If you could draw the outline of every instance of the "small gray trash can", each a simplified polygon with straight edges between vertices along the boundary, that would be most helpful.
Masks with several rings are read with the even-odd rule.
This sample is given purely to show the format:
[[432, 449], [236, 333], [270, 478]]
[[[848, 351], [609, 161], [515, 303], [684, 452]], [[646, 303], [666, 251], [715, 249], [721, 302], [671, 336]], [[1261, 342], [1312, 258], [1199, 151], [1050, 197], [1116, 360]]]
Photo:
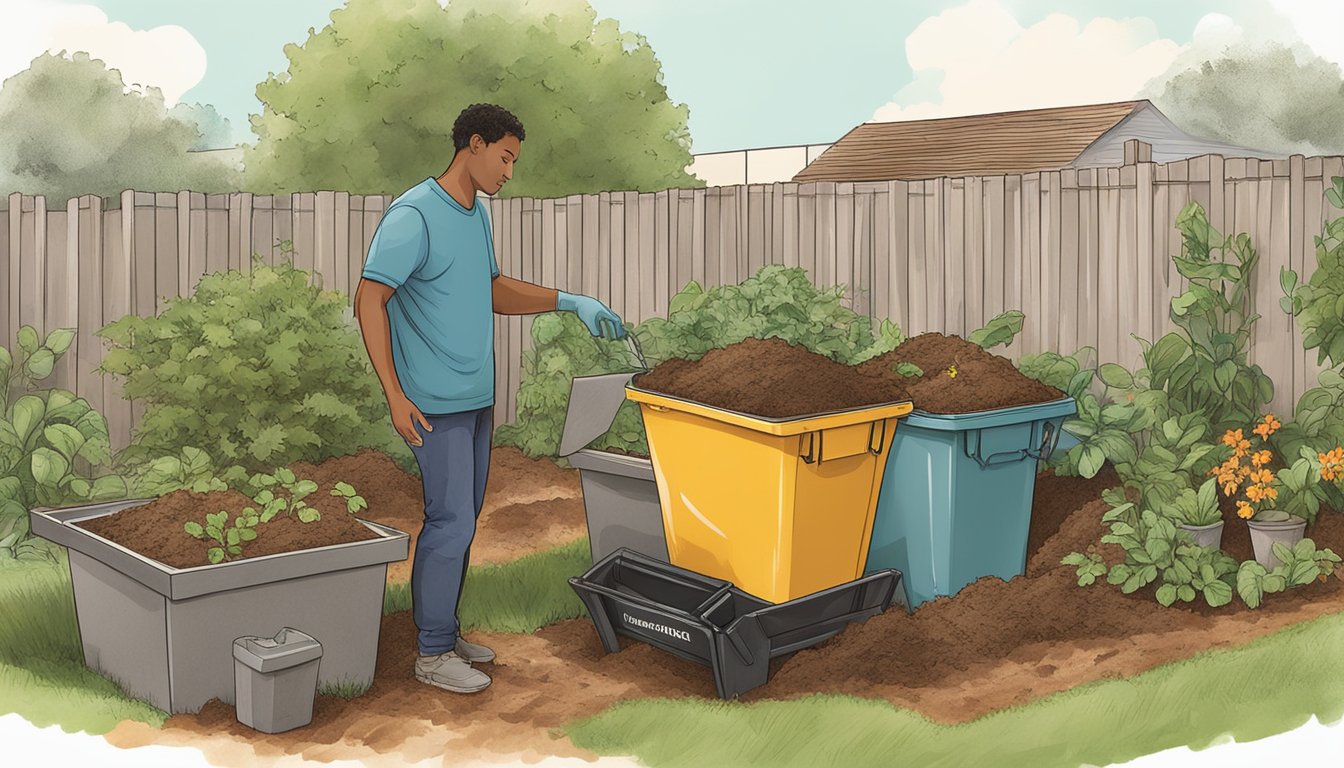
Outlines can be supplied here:
[[246, 636], [235, 639], [233, 643], [236, 713], [238, 721], [260, 732], [277, 733], [304, 726], [311, 722], [322, 647], [316, 639], [300, 631], [285, 627], [273, 638]]

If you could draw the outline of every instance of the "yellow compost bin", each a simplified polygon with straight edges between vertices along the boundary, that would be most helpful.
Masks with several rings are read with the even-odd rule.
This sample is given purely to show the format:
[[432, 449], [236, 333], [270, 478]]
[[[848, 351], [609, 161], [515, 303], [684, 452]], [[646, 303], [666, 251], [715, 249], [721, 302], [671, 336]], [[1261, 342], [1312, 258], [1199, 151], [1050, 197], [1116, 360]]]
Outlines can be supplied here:
[[626, 388], [626, 397], [640, 404], [659, 496], [670, 561], [677, 566], [731, 582], [744, 591], [773, 603], [788, 601], [859, 578], [864, 573], [878, 495], [898, 419], [913, 410], [909, 400], [791, 419], [765, 419], [644, 390], [633, 384]]

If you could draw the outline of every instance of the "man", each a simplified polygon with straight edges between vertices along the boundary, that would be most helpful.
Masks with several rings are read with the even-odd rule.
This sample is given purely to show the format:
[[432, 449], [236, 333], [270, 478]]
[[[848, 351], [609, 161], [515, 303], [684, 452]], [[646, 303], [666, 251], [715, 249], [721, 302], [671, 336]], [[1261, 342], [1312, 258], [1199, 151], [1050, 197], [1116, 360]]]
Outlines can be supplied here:
[[574, 311], [592, 333], [617, 338], [624, 336], [620, 318], [597, 299], [560, 292], [501, 275], [494, 255], [489, 218], [476, 193], [496, 194], [511, 177], [525, 134], [521, 121], [500, 106], [474, 103], [460, 114], [451, 130], [455, 153], [448, 170], [413, 187], [393, 201], [376, 230], [356, 293], [355, 311], [372, 364], [386, 395], [394, 427], [412, 448], [422, 475], [426, 514], [414, 551], [411, 588], [420, 655], [414, 667], [417, 680], [459, 693], [482, 691], [492, 680], [470, 664], [493, 661], [493, 651], [460, 638], [457, 610], [477, 517], [481, 511], [489, 464], [494, 396], [493, 313], [528, 314], [554, 310]]

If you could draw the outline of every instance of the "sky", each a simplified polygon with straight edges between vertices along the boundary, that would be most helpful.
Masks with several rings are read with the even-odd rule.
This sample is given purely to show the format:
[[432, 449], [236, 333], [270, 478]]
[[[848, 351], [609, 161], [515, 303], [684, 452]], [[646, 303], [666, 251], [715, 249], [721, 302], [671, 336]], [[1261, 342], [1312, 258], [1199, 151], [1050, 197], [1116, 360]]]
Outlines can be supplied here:
[[[909, 119], [1128, 99], [1140, 94], [1146, 83], [1176, 65], [1209, 56], [1231, 41], [1298, 43], [1334, 62], [1344, 63], [1344, 3], [1316, 0], [1207, 0], [1108, 2], [1097, 0], [828, 0], [589, 0], [598, 14], [646, 37], [661, 61], [670, 98], [689, 105], [693, 152], [832, 142], [863, 121]], [[210, 103], [232, 122], [235, 141], [253, 141], [246, 116], [260, 111], [254, 87], [269, 75], [288, 68], [283, 45], [305, 41], [311, 28], [321, 29], [340, 0], [0, 0], [0, 79], [20, 71], [43, 50], [85, 50], [121, 69], [126, 80], [161, 87], [169, 105], [177, 101]]]

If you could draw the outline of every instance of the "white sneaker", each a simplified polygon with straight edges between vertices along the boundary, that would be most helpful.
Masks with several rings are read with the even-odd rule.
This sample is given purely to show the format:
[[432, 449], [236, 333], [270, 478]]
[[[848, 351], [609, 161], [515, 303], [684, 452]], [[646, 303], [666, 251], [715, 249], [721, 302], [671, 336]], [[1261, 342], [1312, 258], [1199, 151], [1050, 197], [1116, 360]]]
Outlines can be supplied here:
[[471, 663], [485, 663], [493, 661], [496, 657], [495, 653], [488, 647], [467, 641], [459, 636], [456, 642], [454, 652], [461, 658]]
[[491, 684], [491, 678], [479, 670], [472, 668], [467, 661], [451, 651], [435, 656], [418, 656], [415, 666], [415, 678], [421, 682], [458, 693], [472, 693], [481, 691]]

